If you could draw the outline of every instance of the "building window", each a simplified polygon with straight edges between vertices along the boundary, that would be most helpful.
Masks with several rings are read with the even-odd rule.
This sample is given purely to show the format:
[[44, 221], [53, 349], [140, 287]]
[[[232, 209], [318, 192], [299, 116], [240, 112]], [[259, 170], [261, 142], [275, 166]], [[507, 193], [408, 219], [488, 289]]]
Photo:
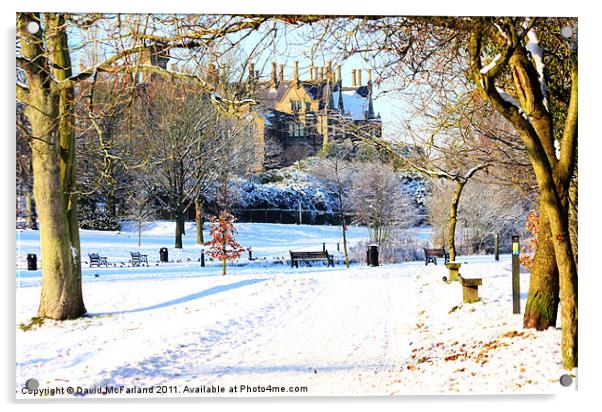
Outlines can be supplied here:
[[294, 135], [294, 125], [291, 121], [291, 123], [289, 123], [289, 132], [288, 130], [289, 137], [293, 137]]
[[302, 108], [302, 101], [298, 100], [290, 100], [291, 108], [292, 112], [296, 112], [301, 110]]
[[306, 112], [310, 112], [311, 110], [311, 103], [309, 102], [305, 102], [305, 107]]

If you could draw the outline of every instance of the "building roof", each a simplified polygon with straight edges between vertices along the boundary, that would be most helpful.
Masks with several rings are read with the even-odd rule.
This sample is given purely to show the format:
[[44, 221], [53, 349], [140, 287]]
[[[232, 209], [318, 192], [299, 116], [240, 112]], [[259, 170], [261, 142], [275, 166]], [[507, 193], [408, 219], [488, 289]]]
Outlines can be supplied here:
[[[339, 103], [340, 98], [339, 94], [342, 94], [343, 113], [349, 115], [353, 121], [367, 120], [375, 117], [371, 105], [370, 87], [366, 85], [341, 87], [339, 83], [332, 84], [332, 95], [330, 97], [327, 89], [329, 84], [327, 80], [301, 80], [299, 83], [313, 99], [319, 101], [318, 109], [323, 109], [326, 105], [326, 100], [332, 97], [332, 109], [336, 110], [340, 110]], [[268, 109], [275, 109], [277, 103], [281, 101], [289, 90], [294, 84], [294, 80], [279, 80], [275, 88], [271, 80], [256, 83], [255, 97], [259, 102], [261, 107]]]

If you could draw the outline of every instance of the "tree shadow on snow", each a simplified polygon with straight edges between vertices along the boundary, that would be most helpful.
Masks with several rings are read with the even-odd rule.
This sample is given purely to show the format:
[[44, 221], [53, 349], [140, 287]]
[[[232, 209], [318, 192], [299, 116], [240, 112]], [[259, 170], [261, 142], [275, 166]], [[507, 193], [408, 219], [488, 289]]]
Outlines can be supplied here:
[[208, 296], [249, 285], [250, 285], [268, 280], [269, 279], [252, 279], [224, 285], [215, 286], [206, 290], [188, 295], [182, 297], [157, 304], [140, 308], [120, 311], [89, 314], [88, 317], [96, 317], [101, 316], [123, 314], [141, 312], [151, 310], [159, 309], [184, 303]]

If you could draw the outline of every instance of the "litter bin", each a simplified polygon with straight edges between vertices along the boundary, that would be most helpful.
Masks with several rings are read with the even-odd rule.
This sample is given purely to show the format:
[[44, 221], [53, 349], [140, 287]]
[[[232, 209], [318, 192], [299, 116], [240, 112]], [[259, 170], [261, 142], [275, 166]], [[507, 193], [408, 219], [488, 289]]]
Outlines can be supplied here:
[[160, 262], [164, 263], [169, 261], [168, 256], [168, 249], [164, 247], [165, 248], [160, 248]]
[[370, 266], [379, 266], [379, 262], [378, 247], [376, 244], [373, 244], [368, 246], [367, 257], [367, 265]]
[[28, 254], [27, 257], [27, 269], [31, 271], [32, 270], [37, 270], [37, 255], [35, 254]]

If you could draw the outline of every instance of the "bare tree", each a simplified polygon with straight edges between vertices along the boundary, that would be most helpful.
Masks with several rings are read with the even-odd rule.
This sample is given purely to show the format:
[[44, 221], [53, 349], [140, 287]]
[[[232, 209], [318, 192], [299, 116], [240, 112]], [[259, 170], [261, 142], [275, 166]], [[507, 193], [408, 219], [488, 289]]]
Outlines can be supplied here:
[[417, 220], [417, 213], [413, 201], [409, 195], [403, 191], [401, 181], [391, 166], [371, 163], [355, 163], [355, 171], [349, 196], [354, 215], [354, 221], [359, 224], [365, 224], [368, 228], [371, 241], [380, 244], [385, 244], [389, 239], [394, 229], [412, 226]]
[[[17, 13], [17, 65], [24, 74], [24, 79], [16, 83], [16, 99], [25, 105], [24, 113], [32, 130], [26, 135], [32, 149], [32, 167], [34, 179], [34, 192], [39, 218], [42, 255], [42, 289], [38, 316], [55, 319], [77, 318], [85, 312], [81, 288], [81, 265], [77, 205], [74, 122], [75, 118], [74, 102], [75, 86], [99, 72], [129, 71], [135, 66], [136, 72], [153, 73], [173, 78], [186, 79], [197, 84], [206, 92], [212, 92], [212, 102], [226, 112], [236, 113], [241, 106], [253, 103], [248, 100], [228, 99], [200, 77], [171, 71], [152, 65], [140, 64], [140, 59], [133, 59], [144, 52], [156, 51], [159, 43], [163, 51], [172, 49], [201, 50], [209, 43], [214, 44], [228, 34], [235, 33], [243, 34], [254, 31], [266, 20], [261, 17], [204, 16], [162, 16], [152, 20], [150, 16], [94, 15], [74, 15], [59, 13]], [[108, 35], [103, 40], [107, 50], [105, 59], [77, 73], [73, 68], [74, 51], [69, 40], [77, 38], [81, 32], [98, 25], [104, 25], [102, 32]], [[185, 20], [186, 24], [174, 23]]]
[[338, 220], [342, 230], [343, 246], [346, 267], [349, 268], [349, 255], [347, 241], [347, 228], [345, 216], [349, 214], [351, 210], [351, 206], [349, 200], [349, 193], [351, 189], [354, 175], [351, 162], [353, 149], [351, 146], [339, 143], [332, 143], [325, 153], [325, 157], [313, 166], [310, 171], [316, 177], [328, 183], [325, 187], [329, 189], [331, 194], [336, 200]]
[[216, 132], [218, 113], [208, 99], [202, 97], [198, 90], [181, 81], [171, 81], [158, 78], [145, 85], [132, 111], [133, 143], [141, 148], [139, 152], [148, 165], [146, 172], [136, 178], [146, 180], [156, 191], [156, 198], [165, 209], [174, 215], [176, 223], [175, 240], [175, 248], [182, 248], [182, 239], [186, 212], [198, 197], [199, 192], [206, 184], [217, 176], [215, 169], [215, 155], [220, 142]]

